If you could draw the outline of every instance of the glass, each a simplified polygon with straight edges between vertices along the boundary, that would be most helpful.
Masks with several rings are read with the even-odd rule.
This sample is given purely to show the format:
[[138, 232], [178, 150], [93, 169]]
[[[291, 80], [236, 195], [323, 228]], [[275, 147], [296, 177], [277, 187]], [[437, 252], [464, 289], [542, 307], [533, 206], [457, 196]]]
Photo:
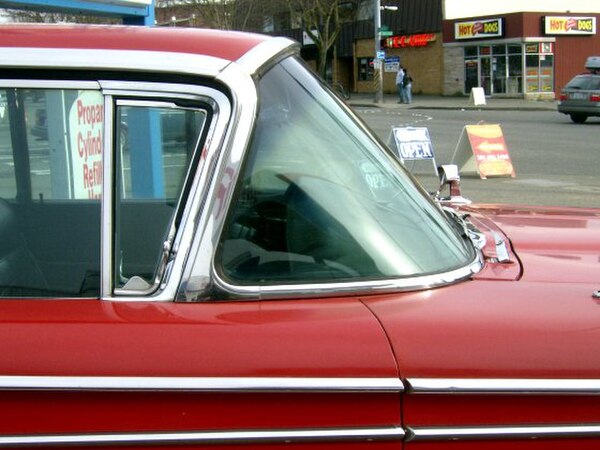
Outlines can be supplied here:
[[385, 153], [345, 111], [338, 100], [295, 59], [286, 59], [263, 76], [258, 84], [260, 109], [255, 130], [221, 239], [216, 264], [227, 278], [238, 284], [256, 284], [309, 283], [348, 280], [355, 281], [407, 277], [444, 272], [465, 266], [474, 259], [473, 247], [459, 236], [441, 210], [418, 188], [391, 154]]
[[372, 81], [374, 78], [374, 58], [359, 58], [359, 73], [358, 75], [359, 81]]
[[517, 55], [512, 55], [508, 56], [508, 69], [507, 92], [509, 94], [518, 94], [522, 93], [522, 68], [523, 60], [521, 54]]
[[465, 92], [470, 93], [473, 87], [479, 87], [479, 78], [478, 74], [479, 64], [477, 59], [470, 60], [465, 60]]
[[[17, 190], [15, 169], [14, 158], [12, 150], [12, 137], [9, 116], [10, 118], [8, 98], [8, 94], [7, 90], [0, 90], [0, 197], [7, 199], [14, 199], [17, 194]], [[14, 89], [12, 93], [14, 100]]]
[[542, 92], [553, 92], [553, 77], [554, 73], [553, 66], [553, 55], [540, 55], [540, 88]]
[[507, 47], [507, 53], [511, 55], [518, 54], [520, 54], [519, 55], [523, 53], [523, 50], [522, 45], [518, 44], [508, 44]]
[[98, 297], [100, 289], [100, 199], [102, 184], [102, 155], [104, 128], [104, 99], [100, 91], [47, 89], [7, 89], [0, 92], [0, 172], [2, 176], [0, 184], [0, 233], [3, 242], [0, 246], [0, 297]]
[[178, 202], [183, 192], [193, 155], [198, 145], [207, 115], [204, 110], [180, 108], [168, 103], [147, 106], [141, 103], [137, 106], [135, 102], [117, 106], [118, 149], [116, 171], [117, 192], [115, 211], [115, 256], [116, 260], [115, 287], [139, 291], [150, 290], [156, 287], [164, 261], [165, 247], [174, 234], [174, 220]]
[[492, 66], [490, 57], [480, 57], [481, 82], [480, 86], [483, 87], [485, 95], [491, 95], [491, 80]]
[[526, 86], [527, 92], [540, 92], [539, 79], [539, 55], [535, 55], [527, 54], [526, 59]]
[[506, 53], [506, 45], [494, 45], [492, 48], [492, 52], [494, 56], [501, 55], [505, 55]]
[[[593, 89], [591, 84], [592, 82], [592, 75], [577, 75], [566, 84], [565, 89], [575, 89], [588, 90]], [[600, 77], [597, 79], [600, 80]]]
[[464, 56], [467, 57], [477, 57], [478, 55], [478, 47], [474, 46], [464, 47]]
[[494, 94], [506, 94], [507, 80], [507, 60], [506, 56], [494, 56], [493, 59], [493, 69], [492, 73], [493, 77], [493, 90]]

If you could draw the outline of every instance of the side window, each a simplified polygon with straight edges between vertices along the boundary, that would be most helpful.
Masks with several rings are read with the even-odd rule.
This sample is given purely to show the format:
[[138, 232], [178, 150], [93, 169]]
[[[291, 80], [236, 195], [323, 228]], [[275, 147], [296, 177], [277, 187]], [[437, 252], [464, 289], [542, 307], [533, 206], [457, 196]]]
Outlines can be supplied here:
[[170, 250], [178, 219], [175, 215], [178, 204], [185, 191], [187, 178], [207, 117], [206, 110], [195, 108], [184, 108], [165, 102], [117, 101], [116, 118], [117, 141], [115, 217], [115, 274], [114, 285], [121, 295], [145, 293], [155, 290]]
[[0, 247], [0, 297], [94, 297], [99, 295], [100, 251], [100, 199], [102, 183], [102, 162], [104, 100], [100, 91], [69, 89], [1, 89], [0, 94], [0, 233], [2, 240]]

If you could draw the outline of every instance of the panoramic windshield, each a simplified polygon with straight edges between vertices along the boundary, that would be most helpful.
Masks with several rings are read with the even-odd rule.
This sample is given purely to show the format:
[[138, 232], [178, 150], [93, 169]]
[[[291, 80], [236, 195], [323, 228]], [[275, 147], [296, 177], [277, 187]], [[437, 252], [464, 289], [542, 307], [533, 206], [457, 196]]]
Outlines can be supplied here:
[[221, 241], [219, 255], [222, 274], [237, 284], [261, 283], [272, 284], [307, 282], [355, 281], [405, 277], [445, 272], [470, 264], [475, 256], [472, 247], [460, 237], [439, 209], [414, 186], [412, 181], [342, 108], [339, 103], [297, 60], [290, 58], [278, 64], [263, 76], [259, 83], [259, 113], [257, 123]]

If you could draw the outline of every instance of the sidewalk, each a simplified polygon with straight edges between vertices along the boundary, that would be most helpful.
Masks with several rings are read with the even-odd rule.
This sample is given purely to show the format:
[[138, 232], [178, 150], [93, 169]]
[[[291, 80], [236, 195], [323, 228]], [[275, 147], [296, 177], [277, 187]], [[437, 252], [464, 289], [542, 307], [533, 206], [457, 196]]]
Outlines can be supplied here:
[[375, 107], [393, 109], [440, 109], [463, 110], [496, 110], [517, 111], [521, 110], [540, 111], [550, 110], [555, 112], [557, 108], [557, 101], [543, 101], [527, 100], [520, 98], [486, 98], [486, 105], [473, 105], [469, 97], [414, 95], [412, 104], [399, 104], [397, 95], [391, 94], [384, 94], [383, 103], [375, 103], [374, 94], [353, 94], [347, 103], [354, 107]]

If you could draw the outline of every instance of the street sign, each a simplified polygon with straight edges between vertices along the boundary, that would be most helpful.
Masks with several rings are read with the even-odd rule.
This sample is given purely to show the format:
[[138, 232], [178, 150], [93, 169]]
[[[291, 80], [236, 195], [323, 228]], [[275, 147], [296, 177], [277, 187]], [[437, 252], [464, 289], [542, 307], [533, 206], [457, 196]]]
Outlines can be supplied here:
[[376, 55], [376, 59], [382, 60], [385, 59], [385, 51], [377, 51]]
[[394, 34], [393, 31], [383, 30], [385, 31], [380, 31], [380, 36], [385, 37], [389, 37], [393, 35]]

